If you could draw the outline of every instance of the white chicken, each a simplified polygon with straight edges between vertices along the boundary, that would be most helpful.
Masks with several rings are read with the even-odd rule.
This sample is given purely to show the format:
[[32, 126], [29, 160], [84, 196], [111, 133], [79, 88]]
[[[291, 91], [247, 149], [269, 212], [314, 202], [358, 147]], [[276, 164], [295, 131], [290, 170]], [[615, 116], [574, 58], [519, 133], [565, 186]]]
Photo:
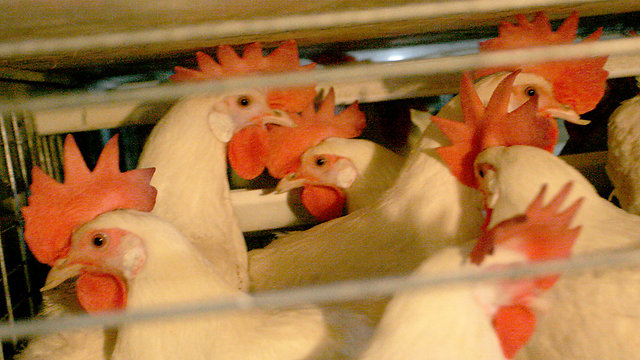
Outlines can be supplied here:
[[[18, 354], [14, 355], [14, 360], [108, 360], [115, 341], [115, 333], [109, 330], [98, 328], [69, 330], [43, 335], [30, 339], [27, 346]], [[37, 316], [41, 318], [53, 319], [61, 317], [67, 314], [76, 314], [84, 312], [76, 298], [75, 281], [67, 281], [56, 288], [43, 292], [42, 309]]]
[[[125, 324], [120, 327], [112, 358], [116, 360], [153, 359], [226, 359], [271, 359], [275, 360], [298, 359], [340, 359], [352, 355], [370, 335], [370, 327], [363, 317], [340, 311], [334, 313], [311, 306], [288, 310], [260, 310], [191, 316], [160, 321]], [[70, 276], [84, 272], [103, 273], [118, 277], [122, 282], [122, 294], [127, 311], [132, 311], [192, 304], [208, 300], [250, 296], [230, 284], [219, 275], [220, 271], [202, 256], [198, 250], [171, 224], [149, 213], [130, 210], [116, 210], [99, 216], [74, 231], [68, 256], [51, 270], [55, 275], [45, 287], [53, 287]]]
[[[476, 79], [475, 88], [483, 104], [487, 104], [497, 85], [512, 71], [519, 69], [523, 70], [515, 80], [508, 111], [516, 109], [527, 101], [531, 96], [538, 95], [539, 99], [538, 108], [540, 114], [578, 124], [586, 124], [590, 122], [581, 119], [580, 115], [594, 108], [604, 94], [608, 72], [603, 69], [607, 57], [551, 62], [529, 65], [481, 69], [475, 72]], [[551, 28], [550, 22], [545, 13], [539, 12], [531, 23], [522, 15], [517, 16], [518, 25], [505, 22], [500, 24], [498, 37], [479, 43], [480, 52], [521, 48], [544, 45], [571, 43], [575, 40], [578, 26], [578, 17], [576, 12], [572, 13], [554, 33]], [[461, 121], [463, 117], [459, 96], [456, 96], [439, 110], [437, 116], [453, 120]], [[436, 126], [430, 125], [426, 129], [437, 142], [434, 146], [442, 146], [444, 140]], [[601, 28], [583, 41], [597, 41], [601, 34]], [[410, 140], [416, 136], [410, 136]]]
[[[528, 344], [519, 355], [518, 359], [636, 359], [640, 341], [637, 337], [637, 332], [640, 327], [640, 309], [637, 304], [640, 300], [640, 273], [637, 267], [630, 269], [586, 272], [578, 276], [564, 276], [544, 297], [551, 306], [540, 321], [536, 332]], [[551, 192], [556, 191], [569, 180], [573, 182], [572, 198], [583, 197], [584, 201], [575, 221], [583, 226], [574, 246], [574, 254], [596, 254], [608, 251], [621, 251], [640, 246], [640, 217], [623, 211], [599, 196], [593, 186], [576, 170], [559, 158], [538, 149], [526, 146], [489, 148], [476, 158], [476, 170], [481, 178], [481, 187], [486, 195], [491, 214], [490, 224], [495, 224], [522, 211], [535, 195], [538, 188], [545, 183]], [[490, 250], [490, 244], [479, 245]]]
[[[231, 138], [238, 123], [242, 123], [245, 118], [262, 117], [268, 119], [286, 118], [283, 112], [273, 111], [266, 105], [264, 93], [255, 89], [221, 96], [199, 96], [183, 100], [176, 104], [154, 128], [146, 143], [139, 160], [138, 167], [154, 167], [156, 171], [150, 183], [159, 191], [153, 213], [177, 226], [211, 262], [222, 268], [225, 279], [235, 286], [242, 289], [247, 287], [247, 265], [245, 241], [234, 214], [230, 198], [230, 190], [227, 178], [227, 143]], [[246, 99], [247, 105], [242, 105]]]
[[[312, 101], [316, 91], [312, 88], [290, 89], [253, 89], [212, 96], [208, 95], [194, 96], [181, 100], [160, 120], [151, 133], [140, 156], [138, 167], [154, 167], [156, 171], [151, 184], [159, 191], [153, 213], [177, 226], [211, 262], [222, 269], [221, 275], [240, 290], [248, 287], [246, 244], [233, 211], [227, 174], [227, 146], [239, 129], [250, 127], [265, 128], [268, 123], [291, 127], [293, 123], [286, 112], [290, 107], [299, 108]], [[217, 52], [219, 63], [204, 53], [198, 53], [199, 70], [194, 70], [177, 67], [173, 79], [181, 81], [190, 80], [195, 81], [217, 79], [237, 75], [244, 75], [262, 72], [294, 71], [309, 69], [314, 66], [300, 66], [297, 47], [294, 41], [287, 41], [267, 56], [263, 56], [261, 44], [255, 43], [247, 46], [242, 57], [238, 56], [230, 46], [220, 46]]]
[[[29, 205], [22, 209], [25, 225], [25, 239], [30, 249], [39, 261], [54, 266], [68, 251], [69, 238], [74, 228], [101, 213], [115, 209], [130, 208], [147, 211], [152, 210], [157, 191], [149, 185], [153, 169], [139, 169], [121, 173], [119, 169], [119, 154], [116, 136], [109, 141], [103, 150], [94, 171], [89, 171], [73, 138], [70, 134], [64, 142], [64, 169], [65, 181], [62, 185], [48, 176], [41, 169], [34, 167], [32, 175], [31, 193], [28, 199]], [[33, 338], [15, 359], [23, 360], [98, 360], [107, 359], [114, 341], [114, 334], [111, 330], [91, 328], [63, 331]], [[42, 309], [38, 316], [45, 318], [57, 318], [66, 314], [84, 312], [83, 307], [96, 309], [109, 304], [114, 298], [110, 290], [114, 288], [113, 283], [107, 278], [85, 274], [66, 282], [59, 287], [42, 292]], [[87, 289], [95, 289], [97, 285], [103, 288], [101, 301], [84, 302]]]
[[[340, 218], [318, 225], [308, 230], [281, 236], [264, 248], [250, 251], [250, 272], [252, 289], [258, 290], [350, 279], [409, 273], [437, 250], [446, 246], [458, 245], [477, 236], [483, 221], [481, 192], [461, 184], [443, 161], [435, 148], [420, 146], [410, 154], [394, 185], [384, 193], [376, 203]], [[470, 77], [465, 76], [462, 85], [463, 103], [473, 109], [470, 113], [473, 119], [466, 119], [473, 124], [487, 122], [487, 128], [501, 128], [500, 123], [512, 121], [511, 113], [507, 114], [505, 110], [515, 73], [503, 82], [494, 95], [486, 114], [484, 107], [475, 100]], [[533, 101], [516, 113], [529, 115], [518, 119], [518, 126], [528, 129], [538, 129], [540, 138], [514, 140], [509, 132], [504, 132], [496, 139], [497, 143], [516, 141], [531, 142], [553, 140], [547, 133], [548, 127], [531, 116], [536, 114]], [[461, 151], [460, 156], [466, 160], [467, 154]], [[431, 143], [431, 139], [425, 136], [424, 142]], [[472, 162], [468, 172], [473, 176]], [[481, 115], [476, 119], [473, 114]], [[517, 131], [518, 137], [523, 132]]]
[[[587, 124], [590, 122], [580, 119], [580, 115], [568, 105], [561, 104], [554, 96], [553, 87], [551, 83], [540, 75], [534, 73], [522, 72], [515, 79], [510, 101], [509, 106], [509, 111], [512, 111], [523, 104], [536, 94], [539, 96], [539, 105], [538, 109], [540, 113], [551, 117], [563, 119], [578, 124]], [[486, 105], [491, 95], [495, 90], [497, 86], [510, 72], [499, 72], [481, 78], [474, 83], [475, 88], [483, 103]], [[456, 96], [439, 110], [437, 116], [459, 121], [463, 120], [462, 112], [459, 96]]]
[[618, 199], [621, 208], [629, 212], [640, 215], [640, 111], [640, 94], [623, 102], [609, 117], [607, 140], [608, 146], [606, 172], [614, 188], [612, 195]]
[[405, 158], [382, 146], [365, 139], [334, 138], [326, 138], [321, 143], [306, 150], [300, 159], [301, 167], [295, 172], [287, 175], [277, 184], [276, 191], [283, 192], [308, 185], [332, 187], [344, 192], [346, 199], [346, 207], [348, 213], [370, 205], [377, 201], [381, 194], [393, 184], [404, 162]]
[[[493, 360], [511, 358], [527, 341], [534, 330], [538, 310], [537, 297], [557, 280], [557, 276], [513, 281], [489, 281], [475, 284], [459, 284], [407, 291], [395, 295], [386, 308], [384, 315], [362, 360], [391, 360], [427, 358], [431, 360], [478, 360], [482, 359]], [[496, 242], [495, 252], [479, 267], [471, 264], [466, 257], [473, 242], [461, 247], [450, 247], [442, 250], [426, 260], [412, 275], [417, 278], [445, 273], [481, 271], [485, 269], [505, 268], [520, 263], [569, 257], [573, 243], [579, 232], [579, 228], [569, 229], [569, 223], [580, 206], [575, 204], [560, 214], [557, 210], [571, 187], [567, 185], [548, 206], [542, 206], [543, 189], [524, 214], [501, 223], [485, 234], [493, 237]], [[550, 243], [560, 250], [556, 252], [547, 251]], [[565, 221], [559, 222], [556, 216], [562, 216]]]

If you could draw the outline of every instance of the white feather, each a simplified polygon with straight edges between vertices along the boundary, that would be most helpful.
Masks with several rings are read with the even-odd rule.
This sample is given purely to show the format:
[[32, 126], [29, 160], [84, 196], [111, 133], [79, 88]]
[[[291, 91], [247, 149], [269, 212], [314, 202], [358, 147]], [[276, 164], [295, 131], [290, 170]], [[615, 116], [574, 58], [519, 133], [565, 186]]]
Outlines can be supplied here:
[[[356, 351], [358, 346], [370, 335], [367, 319], [347, 312], [332, 313], [312, 306], [289, 310], [261, 310], [203, 315], [160, 321], [126, 324], [119, 329], [118, 338], [113, 355], [114, 360], [161, 359], [239, 359], [271, 359], [275, 360], [298, 359], [341, 359]], [[133, 278], [128, 281], [128, 293], [127, 312], [161, 306], [180, 305], [221, 298], [250, 296], [228, 284], [219, 274], [219, 270], [205, 259], [175, 227], [151, 214], [127, 210], [117, 210], [100, 216], [78, 229], [74, 237], [81, 237], [89, 231], [104, 228], [119, 228], [135, 235], [143, 241], [147, 255], [145, 264]]]
[[384, 191], [388, 189], [394, 182], [404, 163], [405, 158], [382, 146], [368, 140], [360, 139], [328, 138], [317, 145], [307, 150], [302, 156], [307, 157], [322, 154], [331, 154], [350, 159], [357, 170], [357, 176], [354, 182], [348, 187], [344, 189], [347, 199], [348, 212], [352, 212], [376, 202]]
[[229, 115], [224, 113], [224, 96], [209, 96], [184, 99], [176, 104], [154, 128], [146, 143], [138, 164], [139, 168], [156, 167], [151, 183], [158, 191], [155, 207], [152, 212], [156, 215], [171, 222], [185, 234], [207, 259], [220, 268], [225, 279], [241, 289], [248, 287], [247, 274], [246, 244], [233, 212], [227, 175], [226, 144], [217, 138], [210, 123], [217, 116], [223, 129], [228, 122]]
[[[409, 291], [395, 295], [387, 306], [383, 317], [366, 352], [362, 356], [361, 360], [392, 360], [415, 359], [444, 360], [454, 359], [461, 360], [495, 360], [504, 359], [500, 345], [486, 312], [481, 309], [473, 294], [473, 285], [457, 285]], [[427, 260], [415, 271], [414, 276], [452, 271], [463, 267], [464, 257], [458, 248], [447, 248]]]
[[622, 103], [611, 115], [608, 122], [608, 150], [606, 172], [614, 187], [614, 194], [617, 198], [622, 208], [632, 213], [640, 215], [640, 96], [636, 96]]
[[[36, 337], [30, 340], [27, 347], [13, 358], [16, 360], [106, 360], [113, 349], [115, 342], [115, 333], [111, 331], [106, 331], [100, 328], [68, 330]], [[75, 278], [63, 283], [55, 289], [43, 292], [42, 308], [37, 318], [58, 318], [66, 314], [76, 314], [84, 312], [77, 301], [75, 289]]]
[[[578, 276], [564, 276], [544, 297], [550, 306], [547, 313], [539, 319], [537, 330], [530, 342], [519, 354], [518, 359], [561, 359], [608, 360], [637, 358], [640, 341], [637, 335], [640, 327], [640, 272], [638, 268], [624, 270], [590, 271]], [[494, 167], [496, 181], [490, 190], [498, 196], [492, 215], [491, 225], [523, 211], [544, 184], [548, 184], [548, 194], [554, 194], [570, 180], [575, 184], [566, 202], [572, 202], [579, 197], [586, 198], [574, 220], [574, 224], [582, 224], [582, 229], [574, 247], [574, 254], [595, 254], [606, 251], [619, 251], [640, 245], [640, 217], [627, 213], [599, 197], [592, 185], [577, 171], [560, 159], [543, 150], [527, 146], [493, 147], [480, 154], [475, 163], [485, 163]]]
[[[445, 246], [456, 244], [477, 237], [482, 221], [482, 201], [480, 193], [459, 183], [433, 149], [420, 146], [409, 156], [394, 185], [384, 193], [376, 203], [340, 218], [318, 225], [306, 231], [293, 233], [280, 237], [265, 248], [249, 251], [252, 289], [270, 289], [309, 284], [396, 274], [408, 274], [418, 266], [428, 255]], [[433, 142], [425, 136], [424, 143]]]
[[[178, 102], [154, 128], [145, 146], [138, 164], [139, 168], [156, 167], [151, 183], [159, 191], [153, 213], [172, 222], [182, 230], [206, 257], [216, 265], [225, 280], [242, 290], [248, 286], [246, 246], [231, 207], [229, 186], [226, 177], [226, 143], [217, 138], [227, 132], [231, 121], [224, 111], [223, 96], [210, 96], [189, 98]], [[33, 339], [19, 357], [23, 360], [52, 359], [104, 359], [105, 342], [102, 329], [88, 329], [47, 335]], [[58, 316], [69, 311], [69, 306], [78, 302], [75, 298], [75, 288], [71, 286], [51, 291], [49, 296], [45, 295], [43, 301], [47, 316]], [[82, 308], [74, 308], [72, 312], [83, 312]]]
[[[376, 329], [372, 340], [360, 360], [391, 360], [414, 359], [445, 360], [453, 359], [462, 360], [496, 360], [505, 359], [501, 344], [492, 325], [492, 318], [500, 306], [512, 304], [512, 295], [504, 294], [505, 289], [502, 282], [490, 282], [444, 285], [408, 291], [396, 294], [386, 307], [383, 317]], [[527, 258], [521, 253], [497, 246], [492, 256], [487, 256], [480, 267], [468, 263], [468, 255], [475, 241], [460, 246], [442, 249], [422, 263], [411, 276], [418, 277], [457, 271], [480, 271], [484, 268], [529, 262]]]

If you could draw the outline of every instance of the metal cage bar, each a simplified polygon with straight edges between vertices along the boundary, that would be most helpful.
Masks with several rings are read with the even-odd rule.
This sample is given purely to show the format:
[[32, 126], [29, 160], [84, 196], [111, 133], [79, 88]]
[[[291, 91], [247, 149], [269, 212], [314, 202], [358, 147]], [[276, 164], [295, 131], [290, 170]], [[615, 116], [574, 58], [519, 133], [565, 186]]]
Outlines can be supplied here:
[[[3, 306], [7, 312], [2, 314], [4, 319], [10, 324], [21, 318], [30, 318], [36, 315], [38, 308], [39, 291], [34, 281], [34, 267], [35, 261], [28, 251], [23, 232], [24, 228], [20, 210], [22, 206], [26, 205], [30, 175], [29, 171], [35, 154], [33, 145], [36, 141], [34, 132], [30, 130], [30, 118], [20, 113], [4, 113], [0, 118], [0, 147], [4, 161], [0, 161], [0, 181], [2, 185], [0, 196], [0, 269], [4, 301]], [[3, 351], [0, 355], [1, 360], [15, 352], [20, 344], [17, 338], [13, 338], [3, 343]]]

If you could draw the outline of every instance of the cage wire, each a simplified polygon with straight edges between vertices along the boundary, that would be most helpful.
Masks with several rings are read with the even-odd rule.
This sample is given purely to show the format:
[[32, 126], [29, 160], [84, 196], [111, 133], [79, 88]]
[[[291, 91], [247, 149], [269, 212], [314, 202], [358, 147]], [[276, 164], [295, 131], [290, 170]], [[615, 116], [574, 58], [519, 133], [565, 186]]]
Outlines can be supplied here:
[[[316, 84], [329, 84], [364, 81], [373, 79], [380, 80], [404, 78], [429, 75], [459, 73], [479, 68], [510, 66], [525, 63], [532, 64], [550, 61], [617, 55], [625, 61], [624, 56], [640, 53], [640, 37], [631, 37], [561, 45], [553, 45], [520, 49], [493, 51], [464, 55], [381, 63], [366, 63], [355, 66], [339, 66], [306, 72], [263, 74], [222, 79], [211, 82], [200, 82], [162, 85], [129, 90], [120, 90], [105, 92], [78, 91], [23, 99], [6, 100], [0, 101], [0, 111], [22, 111], [63, 108], [97, 104], [109, 104], [134, 101], [164, 101], [201, 93], [221, 93], [251, 88], [262, 88]], [[638, 64], [625, 62], [616, 70], [615, 77], [635, 76], [639, 70]]]
[[[2, 291], [4, 299], [0, 308], [3, 323], [12, 323], [18, 319], [30, 318], [36, 315], [40, 297], [38, 285], [42, 280], [44, 275], [42, 266], [35, 260], [28, 250], [23, 237], [23, 224], [19, 209], [25, 205], [30, 179], [30, 171], [36, 151], [35, 147], [35, 137], [30, 125], [30, 121], [22, 113], [3, 113], [0, 122], [0, 132], [2, 159], [0, 166], [0, 270], [2, 278]], [[3, 356], [9, 356], [17, 350], [19, 343], [17, 337], [3, 340]], [[41, 164], [41, 160], [34, 163]]]
[[[32, 110], [136, 100], [147, 101], [163, 100], [203, 92], [219, 92], [241, 88], [305, 84], [311, 82], [355, 81], [375, 77], [402, 77], [445, 72], [457, 72], [479, 67], [614, 54], [640, 54], [640, 38], [610, 40], [581, 44], [554, 46], [542, 49], [511, 50], [502, 52], [406, 61], [387, 64], [370, 64], [321, 70], [302, 74], [276, 74], [219, 81], [215, 83], [174, 85], [104, 93], [79, 92], [14, 101], [0, 101], [2, 154], [4, 161], [0, 162], [0, 268], [4, 300], [0, 306], [0, 334], [3, 339], [3, 350], [0, 354], [0, 360], [14, 353], [19, 347], [22, 336], [31, 333], [46, 333], [57, 329], [96, 325], [113, 325], [159, 317], [168, 317], [203, 312], [270, 307], [283, 307], [310, 302], [327, 302], [388, 294], [404, 289], [440, 285], [457, 281], [479, 281], [483, 279], [467, 274], [449, 274], [429, 279], [405, 278], [370, 280], [303, 289], [280, 291], [256, 296], [249, 300], [226, 300], [182, 308], [153, 310], [147, 313], [47, 320], [19, 320], [32, 318], [37, 314], [40, 296], [38, 284], [43, 284], [46, 268], [33, 259], [24, 242], [20, 208], [26, 204], [31, 167], [36, 164], [57, 180], [62, 181], [62, 154], [63, 134], [40, 136], [34, 132], [28, 112], [16, 112]], [[232, 27], [209, 24], [189, 33], [190, 27], [129, 34], [106, 35], [102, 40], [79, 38], [0, 44], [0, 57], [82, 49], [106, 45], [111, 47], [169, 41], [184, 37], [191, 39], [207, 36], [290, 30], [292, 26], [304, 27], [315, 22], [315, 26], [339, 26], [356, 23], [369, 23], [389, 18], [390, 14], [412, 18], [416, 16], [442, 16], [445, 10], [453, 13], [495, 10], [497, 5], [510, 9], [520, 6], [585, 3], [589, 1], [510, 1], [475, 1], [470, 3], [483, 8], [472, 10], [469, 1], [438, 3], [443, 8], [437, 12], [431, 5], [399, 6], [396, 12], [380, 9], [350, 12], [351, 20], [344, 17], [313, 16], [265, 21], [234, 22]], [[640, 257], [636, 250], [597, 258], [574, 259], [548, 264], [538, 264], [511, 271], [497, 272], [486, 277], [510, 278], [546, 272], [582, 271], [595, 268], [639, 265]], [[464, 3], [465, 9], [455, 7]]]

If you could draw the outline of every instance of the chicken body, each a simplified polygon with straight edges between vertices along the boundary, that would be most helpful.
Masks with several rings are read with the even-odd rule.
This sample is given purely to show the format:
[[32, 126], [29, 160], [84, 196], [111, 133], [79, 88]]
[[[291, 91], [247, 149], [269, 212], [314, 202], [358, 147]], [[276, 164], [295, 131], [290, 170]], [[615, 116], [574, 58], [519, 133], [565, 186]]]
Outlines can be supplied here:
[[301, 166], [299, 170], [287, 176], [279, 182], [277, 190], [289, 190], [294, 187], [307, 185], [339, 187], [345, 194], [348, 213], [352, 212], [375, 203], [384, 191], [388, 189], [394, 182], [404, 163], [405, 158], [382, 146], [368, 140], [361, 139], [327, 138], [317, 145], [307, 150], [301, 157]]
[[[109, 359], [115, 340], [112, 333], [106, 330], [98, 328], [94, 329], [66, 330], [33, 338], [29, 342], [27, 347], [18, 354], [14, 356], [14, 360], [105, 360]], [[37, 317], [51, 319], [58, 318], [67, 314], [78, 314], [85, 313], [75, 297], [75, 279], [65, 282], [55, 289], [43, 293], [42, 309]]]
[[[461, 243], [476, 236], [482, 222], [482, 198], [480, 192], [465, 186], [457, 181], [432, 147], [420, 146], [410, 154], [395, 183], [373, 204], [342, 217], [318, 225], [306, 231], [292, 233], [279, 237], [266, 247], [249, 252], [251, 285], [254, 290], [281, 288], [305, 284], [324, 283], [341, 280], [409, 273], [419, 265], [428, 255], [445, 246]], [[433, 140], [425, 137], [422, 142], [431, 144]]]
[[[64, 164], [65, 182], [61, 184], [52, 179], [38, 168], [33, 169], [28, 206], [23, 208], [22, 212], [25, 222], [25, 239], [38, 260], [52, 266], [60, 260], [68, 249], [70, 235], [75, 227], [103, 212], [119, 208], [134, 208], [139, 210], [150, 211], [153, 206], [156, 192], [149, 184], [153, 169], [132, 170], [124, 173], [120, 173], [117, 137], [112, 138], [105, 146], [93, 171], [89, 171], [72, 135], [67, 135], [64, 145]], [[27, 360], [97, 360], [108, 359], [113, 348], [114, 338], [112, 331], [92, 328], [73, 330], [66, 330], [36, 337], [30, 340], [27, 346], [14, 359]], [[86, 313], [76, 293], [96, 284], [91, 284], [91, 275], [83, 274], [82, 284], [77, 287], [78, 277], [62, 283], [56, 288], [42, 291], [42, 303], [38, 318], [58, 318], [65, 315]], [[56, 275], [49, 272], [47, 277], [48, 281]], [[102, 293], [104, 299], [109, 297], [107, 293]]]
[[[290, 310], [257, 310], [249, 312], [196, 315], [159, 322], [126, 324], [120, 328], [112, 359], [116, 360], [153, 359], [275, 359], [343, 359], [370, 335], [366, 320], [348, 313], [325, 313], [316, 307], [310, 306]], [[175, 227], [151, 214], [127, 210], [118, 210], [103, 214], [75, 231], [66, 264], [51, 271], [64, 271], [65, 266], [82, 266], [85, 270], [120, 274], [127, 283], [127, 311], [183, 305], [215, 299], [249, 296], [231, 285], [219, 275], [219, 270], [212, 266]], [[98, 235], [103, 241], [97, 247], [95, 239]]]
[[[473, 285], [456, 285], [408, 291], [395, 295], [387, 306], [383, 317], [366, 352], [362, 355], [361, 360], [391, 360], [414, 359], [445, 360], [453, 359], [462, 360], [497, 360], [505, 358], [487, 312], [481, 306], [478, 300], [479, 288]], [[416, 269], [414, 276], [430, 275], [472, 267], [465, 260], [460, 248], [451, 247], [442, 250], [430, 258]]]
[[[558, 280], [558, 276], [553, 274], [532, 279], [498, 280], [473, 283], [451, 284], [407, 291], [396, 294], [389, 304], [363, 359], [369, 360], [422, 358], [427, 353], [429, 359], [511, 359], [529, 339], [535, 329], [537, 313], [540, 309], [538, 297]], [[472, 241], [462, 246], [445, 248], [426, 260], [411, 276], [418, 278], [432, 276], [444, 273], [473, 274], [479, 271], [508, 268], [515, 265], [569, 257], [581, 227], [569, 228], [570, 222], [582, 204], [578, 200], [563, 211], [557, 211], [572, 187], [569, 183], [545, 206], [542, 200], [547, 188], [543, 188], [524, 213], [502, 222], [490, 230], [483, 229], [481, 239], [491, 239], [494, 244], [493, 254], [476, 263], [468, 250], [478, 242]], [[550, 240], [554, 242], [553, 247], [549, 245]]]
[[621, 207], [625, 210], [640, 216], [640, 111], [640, 96], [636, 96], [622, 103], [609, 118], [608, 125], [608, 147], [606, 171], [614, 187], [613, 195], [618, 199]]
[[[245, 119], [236, 120], [232, 118], [232, 110], [227, 99], [235, 95], [225, 96], [205, 96], [185, 99], [176, 104], [154, 128], [146, 143], [139, 160], [138, 167], [155, 167], [156, 171], [150, 183], [159, 191], [153, 213], [177, 226], [193, 243], [209, 261], [223, 269], [221, 273], [226, 280], [238, 288], [243, 289], [247, 288], [247, 262], [245, 241], [234, 214], [230, 198], [230, 192], [227, 176], [226, 145], [236, 127], [235, 123], [242, 123]], [[258, 98], [262, 96], [259, 92], [251, 91], [252, 96]]]
[[[561, 278], [554, 287], [544, 297], [549, 305], [548, 311], [540, 318], [536, 332], [529, 343], [516, 359], [628, 359], [637, 357], [637, 350], [640, 345], [636, 335], [640, 325], [640, 309], [637, 305], [640, 299], [640, 274], [637, 267], [632, 269], [591, 271]], [[584, 197], [582, 208], [574, 220], [583, 226], [574, 248], [574, 254], [595, 254], [634, 248], [640, 245], [640, 218], [618, 208], [599, 196], [593, 186], [576, 170], [559, 158], [536, 148], [525, 146], [493, 147], [480, 154], [476, 160], [476, 167], [483, 170], [484, 177], [481, 184], [491, 211], [491, 224], [495, 224], [520, 212], [526, 207], [542, 184], [547, 184], [552, 194], [568, 181], [574, 181], [571, 198]]]
[[[427, 258], [443, 247], [459, 245], [478, 236], [483, 222], [481, 193], [472, 187], [473, 163], [468, 160], [484, 141], [484, 137], [491, 137], [492, 144], [516, 142], [533, 143], [545, 148], [553, 144], [554, 135], [547, 118], [536, 116], [535, 98], [509, 114], [505, 108], [509, 101], [516, 72], [502, 81], [486, 110], [477, 97], [469, 76], [464, 76], [462, 86], [465, 103], [471, 110], [465, 112], [466, 123], [437, 119], [457, 143], [449, 147], [434, 149], [439, 140], [426, 131], [419, 146], [412, 151], [394, 185], [374, 204], [341, 218], [318, 225], [307, 231], [290, 234], [277, 239], [265, 248], [250, 252], [250, 275], [253, 289], [266, 289], [343, 280], [410, 273]], [[514, 128], [524, 131], [499, 131], [503, 122], [516, 121]], [[451, 170], [442, 158], [453, 164]], [[457, 179], [464, 179], [469, 186]], [[463, 126], [466, 130], [457, 132]]]

